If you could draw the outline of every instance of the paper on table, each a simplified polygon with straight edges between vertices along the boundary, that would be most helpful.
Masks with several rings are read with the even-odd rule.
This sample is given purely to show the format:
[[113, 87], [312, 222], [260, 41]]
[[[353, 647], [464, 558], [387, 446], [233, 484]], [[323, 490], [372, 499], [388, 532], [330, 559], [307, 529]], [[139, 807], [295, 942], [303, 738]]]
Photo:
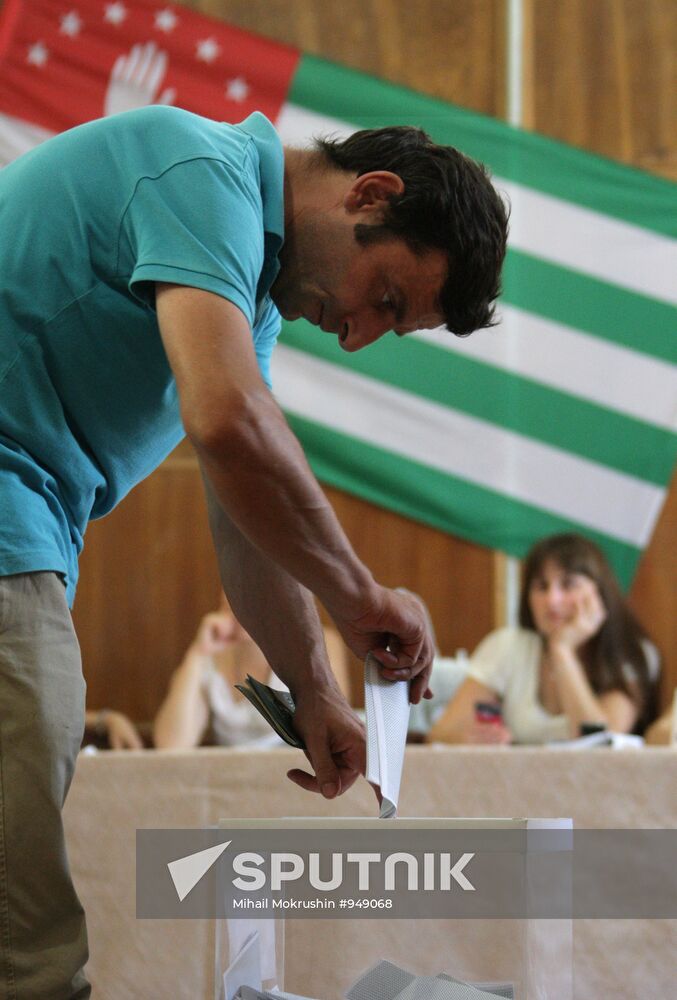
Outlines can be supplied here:
[[392, 818], [396, 816], [410, 710], [409, 695], [409, 683], [405, 681], [387, 681], [381, 677], [377, 660], [369, 652], [365, 662], [365, 698], [367, 741], [367, 780], [380, 787], [382, 798], [380, 818]]
[[570, 750], [587, 749], [597, 747], [605, 747], [613, 749], [641, 749], [644, 745], [644, 739], [637, 735], [604, 730], [569, 740], [559, 740], [548, 742], [545, 746], [559, 749]]

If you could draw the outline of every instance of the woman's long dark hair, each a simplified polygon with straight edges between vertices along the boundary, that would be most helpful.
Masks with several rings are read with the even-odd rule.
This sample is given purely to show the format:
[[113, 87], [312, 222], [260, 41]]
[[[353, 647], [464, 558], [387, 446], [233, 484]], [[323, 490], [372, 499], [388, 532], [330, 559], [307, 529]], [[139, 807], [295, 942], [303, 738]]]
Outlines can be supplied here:
[[[656, 684], [650, 675], [645, 646], [648, 636], [625, 601], [614, 575], [601, 549], [591, 541], [579, 535], [571, 533], [547, 537], [536, 544], [527, 555], [524, 566], [519, 613], [519, 622], [522, 627], [537, 631], [529, 603], [529, 595], [533, 582], [541, 573], [546, 562], [551, 561], [568, 573], [585, 575], [597, 585], [607, 615], [601, 627], [578, 652], [593, 691], [598, 694], [620, 689], [637, 705], [639, 715], [633, 731], [641, 733], [656, 716], [657, 708]], [[626, 672], [627, 665], [632, 668], [637, 684], [629, 683]]]

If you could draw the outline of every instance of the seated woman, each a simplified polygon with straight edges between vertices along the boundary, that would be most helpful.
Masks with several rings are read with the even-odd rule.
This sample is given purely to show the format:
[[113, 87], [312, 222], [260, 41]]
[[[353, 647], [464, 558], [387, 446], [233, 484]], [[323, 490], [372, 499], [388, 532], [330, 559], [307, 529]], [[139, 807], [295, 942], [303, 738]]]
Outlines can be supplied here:
[[[154, 743], [157, 749], [193, 748], [204, 742], [226, 746], [272, 746], [283, 744], [259, 713], [233, 685], [243, 683], [248, 675], [277, 689], [284, 690], [284, 686], [272, 671], [263, 654], [232, 613], [224, 595], [217, 611], [206, 615], [201, 622], [196, 635], [170, 682], [169, 691], [157, 714], [154, 724]], [[346, 648], [336, 630], [325, 628], [324, 633], [330, 663], [344, 694], [347, 686]]]
[[[582, 723], [598, 724], [617, 732], [643, 731], [654, 715], [655, 682], [658, 671], [658, 654], [627, 605], [601, 549], [586, 539], [573, 533], [548, 537], [535, 545], [525, 560], [519, 615], [520, 628], [502, 628], [490, 634], [480, 644], [469, 662], [467, 677], [430, 733], [429, 740], [457, 743], [540, 743], [578, 737]], [[499, 702], [503, 718], [481, 721], [475, 707], [477, 702]]]

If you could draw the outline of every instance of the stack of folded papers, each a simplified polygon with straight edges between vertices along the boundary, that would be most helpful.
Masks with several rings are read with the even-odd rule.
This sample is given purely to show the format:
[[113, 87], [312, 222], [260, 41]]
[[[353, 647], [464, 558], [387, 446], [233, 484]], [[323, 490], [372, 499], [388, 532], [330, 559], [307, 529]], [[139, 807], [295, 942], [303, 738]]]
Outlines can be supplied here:
[[299, 749], [304, 749], [304, 743], [295, 730], [293, 724], [293, 717], [295, 709], [295, 704], [291, 695], [288, 691], [274, 689], [248, 675], [244, 685], [236, 684], [235, 686], [260, 713], [279, 736], [288, 744]]

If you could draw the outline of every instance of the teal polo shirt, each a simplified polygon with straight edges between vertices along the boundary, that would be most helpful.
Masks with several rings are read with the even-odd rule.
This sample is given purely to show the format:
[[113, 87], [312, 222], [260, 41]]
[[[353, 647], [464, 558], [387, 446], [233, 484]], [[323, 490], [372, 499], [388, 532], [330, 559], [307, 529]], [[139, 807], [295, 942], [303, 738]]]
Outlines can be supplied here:
[[[63, 574], [71, 604], [75, 593], [79, 554], [88, 520], [106, 515], [132, 487], [156, 468], [183, 436], [176, 386], [163, 348], [155, 314], [154, 282], [176, 283], [207, 290], [234, 302], [248, 319], [261, 375], [270, 387], [269, 359], [281, 322], [268, 292], [279, 270], [277, 255], [283, 240], [283, 149], [273, 126], [258, 112], [234, 127], [169, 107], [151, 107], [94, 121], [53, 138], [0, 171], [0, 575], [49, 569]], [[185, 333], [199, 338], [199, 328]]]

